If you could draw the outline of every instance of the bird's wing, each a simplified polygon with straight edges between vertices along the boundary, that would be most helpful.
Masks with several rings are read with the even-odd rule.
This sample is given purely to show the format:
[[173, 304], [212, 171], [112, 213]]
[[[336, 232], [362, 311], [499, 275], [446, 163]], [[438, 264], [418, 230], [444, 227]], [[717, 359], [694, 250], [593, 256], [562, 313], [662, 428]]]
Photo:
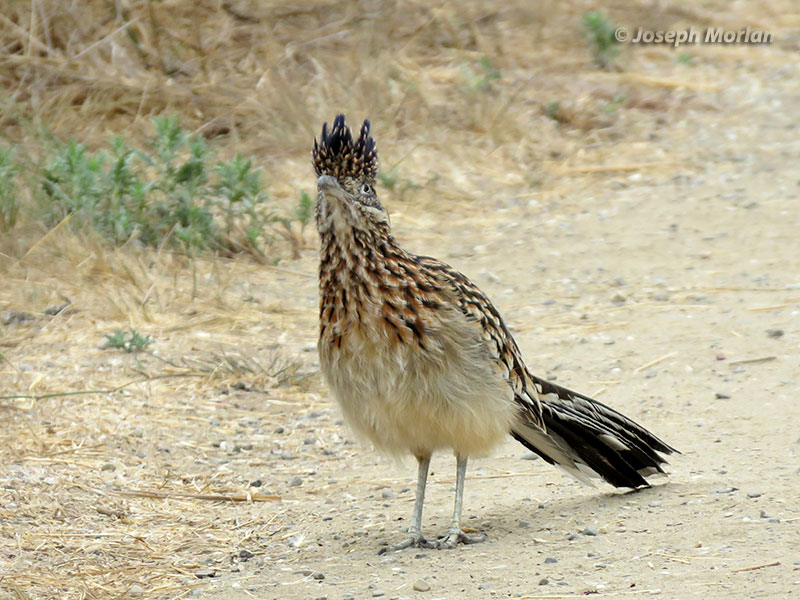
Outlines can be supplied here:
[[544, 430], [544, 421], [536, 383], [531, 379], [516, 343], [496, 308], [484, 293], [467, 277], [440, 260], [431, 257], [419, 256], [415, 260], [422, 268], [427, 276], [437, 281], [442, 292], [447, 293], [469, 321], [474, 322], [480, 326], [482, 337], [492, 356], [503, 365], [516, 400], [526, 414], [527, 419], [531, 424]]

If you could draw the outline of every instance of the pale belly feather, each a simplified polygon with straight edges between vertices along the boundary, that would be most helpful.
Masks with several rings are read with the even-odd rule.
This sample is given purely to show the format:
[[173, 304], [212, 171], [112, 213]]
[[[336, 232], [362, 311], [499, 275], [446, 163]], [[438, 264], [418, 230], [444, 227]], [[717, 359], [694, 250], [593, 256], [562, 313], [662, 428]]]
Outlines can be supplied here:
[[322, 339], [319, 347], [322, 372], [342, 410], [345, 420], [354, 431], [372, 442], [378, 449], [392, 454], [409, 453], [424, 455], [439, 449], [451, 449], [457, 454], [466, 456], [483, 455], [502, 440], [517, 417], [518, 409], [504, 370], [490, 355], [479, 335], [476, 324], [469, 322], [460, 314], [455, 314], [429, 334], [424, 350], [417, 344], [400, 344], [384, 335], [376, 345], [375, 330], [365, 337], [362, 329], [349, 331], [337, 349]]

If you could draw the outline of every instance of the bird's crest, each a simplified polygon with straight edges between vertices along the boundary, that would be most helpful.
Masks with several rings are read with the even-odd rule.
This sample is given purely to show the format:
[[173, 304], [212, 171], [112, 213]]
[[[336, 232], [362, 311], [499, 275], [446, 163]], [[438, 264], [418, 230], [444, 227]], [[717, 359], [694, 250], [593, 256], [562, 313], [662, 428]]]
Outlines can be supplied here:
[[377, 148], [374, 140], [370, 134], [370, 120], [365, 120], [362, 125], [359, 137], [354, 141], [350, 130], [345, 123], [345, 118], [343, 114], [339, 114], [334, 120], [332, 127], [329, 131], [327, 122], [323, 126], [320, 140], [315, 139], [312, 153], [314, 168], [317, 175], [329, 175], [339, 180], [349, 177], [374, 181], [378, 167]]

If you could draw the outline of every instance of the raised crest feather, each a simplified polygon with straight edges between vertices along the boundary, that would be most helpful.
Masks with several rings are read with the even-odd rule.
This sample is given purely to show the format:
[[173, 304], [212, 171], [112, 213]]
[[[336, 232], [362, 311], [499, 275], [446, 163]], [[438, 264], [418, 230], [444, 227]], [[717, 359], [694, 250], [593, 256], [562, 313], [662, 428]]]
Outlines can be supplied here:
[[345, 178], [353, 178], [373, 182], [377, 174], [378, 166], [377, 148], [374, 140], [370, 134], [370, 123], [367, 119], [362, 124], [358, 138], [354, 139], [343, 114], [338, 114], [334, 120], [330, 129], [327, 122], [323, 125], [319, 140], [315, 139], [312, 153], [314, 169], [317, 175], [329, 175], [340, 181]]

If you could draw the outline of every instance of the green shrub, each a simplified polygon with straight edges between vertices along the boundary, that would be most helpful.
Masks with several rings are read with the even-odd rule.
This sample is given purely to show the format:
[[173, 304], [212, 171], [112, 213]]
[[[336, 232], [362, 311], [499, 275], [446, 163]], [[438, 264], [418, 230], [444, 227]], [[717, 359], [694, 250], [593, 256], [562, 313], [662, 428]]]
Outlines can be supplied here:
[[[93, 153], [83, 144], [73, 140], [55, 145], [34, 177], [44, 222], [50, 227], [69, 217], [71, 226], [95, 230], [115, 246], [134, 240], [145, 246], [156, 246], [169, 242], [187, 250], [202, 249], [237, 251], [256, 248], [266, 237], [266, 229], [276, 219], [268, 209], [269, 197], [264, 188], [261, 168], [254, 167], [252, 159], [238, 156], [228, 162], [215, 161], [213, 152], [203, 138], [185, 131], [176, 117], [158, 117], [153, 120], [155, 135], [142, 149], [134, 148], [121, 137], [111, 138], [108, 147]], [[12, 150], [0, 153], [0, 228], [13, 228], [18, 208], [16, 192], [16, 175], [20, 168], [14, 163]]]
[[611, 69], [620, 49], [615, 34], [617, 27], [613, 22], [600, 11], [584, 13], [582, 21], [582, 30], [594, 60], [597, 65], [605, 69]]

